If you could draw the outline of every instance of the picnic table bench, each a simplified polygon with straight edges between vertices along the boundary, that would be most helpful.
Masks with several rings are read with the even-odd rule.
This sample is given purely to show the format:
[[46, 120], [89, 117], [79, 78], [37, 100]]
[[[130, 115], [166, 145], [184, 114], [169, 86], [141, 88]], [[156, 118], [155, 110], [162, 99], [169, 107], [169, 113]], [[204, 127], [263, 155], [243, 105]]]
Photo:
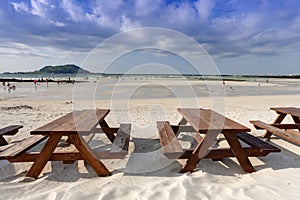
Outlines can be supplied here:
[[[178, 111], [183, 117], [183, 118], [178, 125], [172, 125], [167, 121], [163, 121], [157, 122], [157, 127], [159, 131], [160, 142], [162, 147], [162, 151], [167, 158], [172, 159], [188, 159], [186, 163], [179, 172], [185, 172], [189, 171], [192, 172], [201, 159], [209, 158], [216, 161], [228, 157], [236, 157], [244, 171], [250, 173], [255, 171], [255, 170], [247, 157], [252, 157], [265, 156], [272, 152], [280, 152], [280, 149], [253, 136], [247, 133], [250, 129], [216, 112], [209, 109], [191, 109], [187, 108], [183, 109], [179, 108]], [[196, 143], [196, 147], [192, 147], [187, 149], [183, 149], [177, 137], [180, 132], [193, 132], [192, 135]], [[220, 133], [224, 134], [225, 138], [229, 145], [229, 148], [215, 148], [209, 149], [216, 137]], [[243, 141], [249, 147], [242, 147], [239, 140]], [[200, 133], [205, 135], [201, 137]], [[188, 123], [192, 126], [186, 125]]]
[[[262, 129], [266, 130], [266, 132], [263, 137], [268, 139], [269, 141], [273, 134], [277, 135], [277, 136], [282, 138], [293, 143], [300, 145], [300, 108], [290, 107], [277, 107], [275, 108], [269, 108], [272, 110], [276, 111], [278, 114], [277, 118], [276, 118], [272, 124], [269, 124], [258, 120], [254, 120], [250, 121], [257, 129]], [[290, 124], [286, 124], [282, 123], [286, 116], [290, 115], [295, 123]]]
[[[104, 118], [106, 117], [110, 110], [106, 109], [97, 109], [95, 110], [90, 110], [74, 111], [51, 122], [41, 127], [31, 131], [31, 137], [21, 142], [17, 143], [13, 146], [1, 152], [0, 153], [0, 159], [5, 159], [11, 162], [34, 162], [26, 176], [36, 179], [40, 174], [48, 161], [63, 161], [63, 163], [68, 164], [74, 163], [77, 160], [84, 160], [89, 163], [96, 173], [100, 176], [109, 176], [110, 172], [100, 160], [101, 159], [121, 159], [127, 156], [130, 137], [131, 124], [121, 124], [120, 127], [116, 128], [109, 127]], [[110, 150], [105, 150], [97, 151], [90, 148], [88, 144], [92, 139], [96, 133], [105, 133], [108, 139], [112, 142], [112, 146]], [[74, 145], [74, 147], [67, 150], [61, 150], [56, 147], [65, 135], [68, 139], [64, 143], [69, 143]], [[40, 152], [27, 152], [45, 139], [47, 140]], [[100, 124], [100, 128], [96, 127]]]
[[8, 143], [4, 137], [2, 136], [7, 135], [11, 136], [14, 135], [18, 132], [18, 130], [24, 127], [21, 125], [11, 125], [0, 129], [0, 146], [3, 146], [8, 144]]

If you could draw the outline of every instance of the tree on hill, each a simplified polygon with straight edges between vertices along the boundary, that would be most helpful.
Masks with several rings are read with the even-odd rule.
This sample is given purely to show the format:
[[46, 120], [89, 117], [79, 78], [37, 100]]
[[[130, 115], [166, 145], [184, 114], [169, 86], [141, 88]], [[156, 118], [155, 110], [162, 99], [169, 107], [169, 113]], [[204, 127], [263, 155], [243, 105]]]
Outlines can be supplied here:
[[35, 72], [38, 73], [56, 74], [78, 74], [76, 73], [85, 74], [90, 74], [92, 73], [79, 67], [73, 64], [65, 64], [67, 65], [50, 66], [46, 66], [41, 69]]

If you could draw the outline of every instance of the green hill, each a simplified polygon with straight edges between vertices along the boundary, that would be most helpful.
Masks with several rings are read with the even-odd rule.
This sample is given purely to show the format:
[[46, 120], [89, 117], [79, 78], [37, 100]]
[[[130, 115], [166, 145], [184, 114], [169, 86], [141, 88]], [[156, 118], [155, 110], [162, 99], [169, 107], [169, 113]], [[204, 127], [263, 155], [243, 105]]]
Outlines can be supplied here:
[[65, 64], [67, 65], [50, 66], [46, 66], [41, 69], [37, 71], [35, 71], [35, 73], [50, 74], [78, 74], [76, 73], [85, 74], [90, 74], [92, 73], [88, 71], [81, 68], [80, 67], [73, 64]]

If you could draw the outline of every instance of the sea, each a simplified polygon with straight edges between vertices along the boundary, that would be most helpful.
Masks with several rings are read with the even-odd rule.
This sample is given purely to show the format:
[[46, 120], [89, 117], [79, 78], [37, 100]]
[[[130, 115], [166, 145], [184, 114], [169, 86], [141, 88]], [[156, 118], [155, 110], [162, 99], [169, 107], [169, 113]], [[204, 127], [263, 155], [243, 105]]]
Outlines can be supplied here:
[[[0, 85], [0, 101], [15, 98], [29, 97], [34, 98], [49, 98], [62, 99], [83, 98], [90, 95], [95, 99], [104, 100], [113, 98], [117, 99], [128, 98], [142, 99], [161, 98], [172, 98], [180, 96], [186, 98], [220, 96], [243, 96], [278, 95], [289, 95], [300, 94], [300, 79], [277, 78], [247, 77], [228, 76], [224, 77], [214, 76], [186, 76], [164, 75], [97, 75], [81, 75], [77, 76], [71, 75], [48, 75], [8, 74], [0, 74], [0, 78], [13, 78], [25, 80], [32, 80], [32, 82], [11, 82], [10, 84], [15, 86], [15, 90], [7, 88], [7, 83]], [[40, 82], [38, 81], [47, 79], [55, 80], [55, 82]], [[74, 80], [74, 83], [67, 83], [62, 81], [65, 80]], [[32, 83], [34, 79], [38, 80], [37, 84]], [[241, 84], [243, 82], [246, 84]]]

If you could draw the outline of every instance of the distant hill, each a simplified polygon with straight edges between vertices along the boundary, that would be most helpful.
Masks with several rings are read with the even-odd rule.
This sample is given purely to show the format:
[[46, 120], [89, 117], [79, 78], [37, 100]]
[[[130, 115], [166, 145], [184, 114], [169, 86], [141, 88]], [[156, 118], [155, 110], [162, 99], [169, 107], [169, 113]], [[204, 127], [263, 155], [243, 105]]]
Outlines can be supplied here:
[[67, 65], [50, 66], [46, 66], [41, 69], [37, 71], [35, 71], [35, 73], [50, 74], [78, 74], [76, 73], [85, 74], [90, 74], [92, 73], [88, 71], [81, 68], [80, 67], [73, 64], [65, 64]]
[[73, 64], [65, 64], [67, 65], [50, 66], [46, 66], [39, 70], [28, 72], [14, 72], [16, 73], [5, 72], [2, 74], [94, 74], [90, 72], [81, 68], [80, 67]]

